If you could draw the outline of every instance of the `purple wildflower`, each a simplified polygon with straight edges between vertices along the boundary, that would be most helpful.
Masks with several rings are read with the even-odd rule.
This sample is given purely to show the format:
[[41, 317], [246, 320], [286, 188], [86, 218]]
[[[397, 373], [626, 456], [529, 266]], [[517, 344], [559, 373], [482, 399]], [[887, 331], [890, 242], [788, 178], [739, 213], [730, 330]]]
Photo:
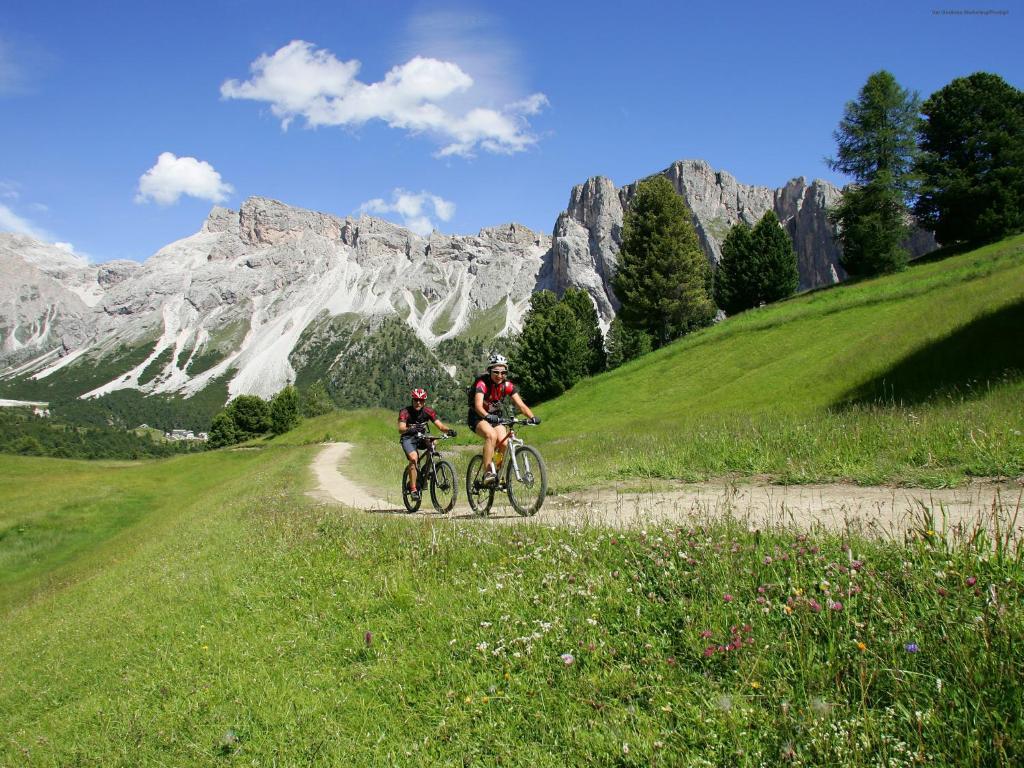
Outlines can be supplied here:
[[912, 642], [906, 644], [905, 647], [906, 652], [911, 653], [916, 653], [920, 650], [918, 644]]

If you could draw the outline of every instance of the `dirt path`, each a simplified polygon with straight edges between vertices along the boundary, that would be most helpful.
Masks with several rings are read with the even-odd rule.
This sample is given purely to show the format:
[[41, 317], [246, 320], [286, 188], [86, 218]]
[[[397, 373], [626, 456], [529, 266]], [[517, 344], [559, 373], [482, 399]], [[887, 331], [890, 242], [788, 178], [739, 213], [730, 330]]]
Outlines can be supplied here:
[[[870, 487], [842, 484], [797, 485], [791, 486], [747, 483], [711, 482], [696, 484], [667, 485], [649, 492], [613, 487], [549, 497], [538, 516], [522, 519], [499, 495], [487, 521], [549, 525], [605, 525], [622, 528], [702, 516], [716, 516], [729, 513], [746, 520], [752, 528], [781, 524], [810, 528], [817, 525], [840, 530], [848, 525], [873, 534], [901, 538], [906, 529], [925, 526], [924, 513], [930, 509], [935, 529], [948, 531], [961, 524], [969, 530], [979, 521], [990, 527], [994, 511], [1004, 527], [1024, 528], [1024, 514], [1016, 515], [1022, 506], [1022, 486], [1015, 482], [977, 482], [958, 489], [937, 489]], [[379, 499], [344, 476], [345, 462], [351, 443], [327, 443], [312, 465], [319, 486], [313, 495], [370, 512], [404, 513], [400, 498]], [[476, 520], [466, 505], [461, 486], [458, 503], [450, 518]]]

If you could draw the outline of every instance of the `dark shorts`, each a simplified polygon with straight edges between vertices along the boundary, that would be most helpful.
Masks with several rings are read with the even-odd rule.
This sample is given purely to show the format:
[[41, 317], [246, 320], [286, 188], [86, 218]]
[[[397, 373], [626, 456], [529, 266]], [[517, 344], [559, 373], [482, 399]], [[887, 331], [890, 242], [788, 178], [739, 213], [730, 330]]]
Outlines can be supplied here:
[[421, 441], [422, 439], [418, 436], [412, 436], [406, 437], [404, 436], [400, 438], [401, 447], [406, 454], [415, 451], [423, 450], [424, 446]]

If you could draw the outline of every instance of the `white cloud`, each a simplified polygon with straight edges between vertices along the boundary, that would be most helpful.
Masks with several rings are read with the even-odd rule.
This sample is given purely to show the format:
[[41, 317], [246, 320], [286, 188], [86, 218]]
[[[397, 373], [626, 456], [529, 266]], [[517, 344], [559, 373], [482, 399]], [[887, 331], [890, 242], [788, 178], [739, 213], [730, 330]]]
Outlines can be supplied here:
[[222, 202], [235, 191], [231, 185], [223, 181], [219, 173], [208, 163], [192, 157], [178, 157], [170, 152], [163, 152], [159, 156], [156, 164], [140, 177], [135, 202], [142, 203], [152, 200], [161, 205], [175, 204], [182, 195], [186, 195], [215, 202]]
[[392, 201], [388, 203], [379, 197], [363, 203], [359, 209], [361, 213], [397, 214], [401, 217], [403, 226], [423, 236], [429, 235], [436, 227], [429, 213], [429, 209], [433, 208], [433, 215], [442, 221], [448, 221], [455, 215], [456, 204], [425, 191], [415, 194], [397, 187], [392, 193]]
[[512, 153], [524, 150], [537, 141], [528, 131], [527, 115], [535, 114], [548, 100], [540, 93], [498, 108], [477, 104], [460, 108], [452, 97], [473, 98], [474, 79], [455, 63], [418, 55], [390, 70], [380, 82], [367, 84], [356, 79], [361, 63], [356, 60], [341, 62], [329, 51], [318, 49], [306, 41], [295, 40], [271, 54], [263, 54], [250, 65], [252, 76], [248, 81], [228, 80], [220, 88], [224, 99], [246, 99], [270, 103], [272, 113], [280, 119], [285, 130], [297, 116], [305, 119], [307, 126], [358, 126], [377, 118], [391, 127], [415, 133], [430, 133], [446, 143], [438, 154], [470, 156], [477, 147], [496, 153]]
[[0, 231], [7, 231], [27, 235], [33, 238], [41, 241], [50, 242], [54, 240], [53, 236], [45, 230], [33, 224], [33, 223], [17, 214], [6, 205], [0, 204]]
[[6, 231], [24, 235], [31, 237], [42, 242], [51, 243], [62, 250], [73, 256], [90, 261], [90, 257], [86, 254], [76, 251], [71, 243], [58, 241], [55, 235], [16, 213], [4, 204], [0, 203], [0, 231]]

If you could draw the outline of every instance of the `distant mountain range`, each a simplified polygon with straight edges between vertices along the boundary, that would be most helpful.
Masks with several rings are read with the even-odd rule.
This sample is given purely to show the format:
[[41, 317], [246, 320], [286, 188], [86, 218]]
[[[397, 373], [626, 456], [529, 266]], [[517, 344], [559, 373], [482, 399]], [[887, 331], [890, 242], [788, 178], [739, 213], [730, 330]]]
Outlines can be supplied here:
[[[387, 388], [361, 387], [369, 372], [401, 381], [410, 377], [451, 389], [493, 338], [517, 330], [534, 290], [582, 287], [589, 292], [606, 327], [618, 306], [611, 285], [617, 259], [624, 211], [635, 190], [635, 183], [617, 190], [607, 178], [595, 177], [572, 189], [568, 206], [547, 236], [514, 223], [485, 229], [472, 236], [420, 235], [380, 219], [341, 217], [300, 209], [261, 197], [248, 198], [237, 212], [216, 206], [197, 233], [166, 246], [141, 264], [127, 260], [92, 265], [55, 246], [21, 235], [0, 234], [0, 390], [52, 400], [54, 391], [65, 397], [95, 398], [124, 390], [189, 398], [214, 384], [227, 389], [224, 397], [247, 393], [269, 396], [289, 382], [323, 379], [336, 394], [349, 391], [356, 405], [392, 405]], [[801, 289], [831, 284], [844, 278], [826, 211], [842, 193], [828, 182], [795, 179], [777, 190], [745, 185], [700, 161], [680, 161], [663, 171], [690, 206], [705, 254], [717, 263], [722, 239], [736, 221], [754, 222], [773, 209], [791, 234], [798, 255]], [[375, 338], [394, 347], [416, 346], [417, 370], [404, 370], [400, 356], [375, 348]], [[922, 253], [935, 243], [924, 237], [914, 247]]]

